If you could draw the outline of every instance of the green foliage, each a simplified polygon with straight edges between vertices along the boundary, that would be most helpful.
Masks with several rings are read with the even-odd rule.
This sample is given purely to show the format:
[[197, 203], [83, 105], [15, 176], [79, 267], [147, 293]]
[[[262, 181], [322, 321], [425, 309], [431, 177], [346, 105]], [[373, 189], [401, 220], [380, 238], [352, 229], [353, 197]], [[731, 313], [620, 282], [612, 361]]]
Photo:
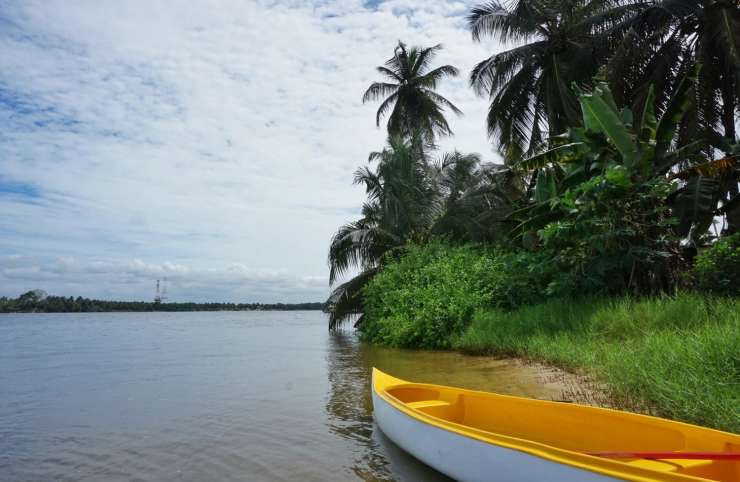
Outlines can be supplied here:
[[683, 187], [672, 196], [672, 208], [678, 220], [677, 227], [678, 233], [687, 237], [691, 241], [696, 243], [699, 237], [706, 233], [713, 220], [714, 214], [718, 202], [720, 184], [717, 180], [700, 176], [696, 176], [689, 179]]
[[328, 254], [330, 284], [335, 284], [350, 268], [359, 268], [360, 272], [357, 276], [335, 287], [327, 301], [330, 329], [335, 329], [348, 320], [362, 315], [362, 289], [376, 273], [389, 253], [396, 254], [403, 250], [406, 242], [422, 237], [431, 221], [436, 193], [433, 187], [432, 179], [422, 147], [422, 141], [419, 137], [405, 138], [397, 136], [389, 139], [385, 149], [370, 154], [369, 161], [376, 163], [375, 170], [363, 166], [355, 172], [355, 183], [364, 185], [368, 199], [362, 207], [362, 219], [342, 225], [332, 238]]
[[556, 279], [563, 282], [563, 278], [560, 274], [557, 265], [553, 263], [550, 253], [544, 251], [512, 250], [499, 248], [495, 253], [498, 275], [490, 289], [491, 297], [487, 305], [505, 309], [512, 309], [527, 304], [539, 303], [551, 294], [548, 290]]
[[[654, 2], [643, 2], [630, 23], [631, 29], [613, 52], [605, 70], [610, 84], [619, 102], [634, 106], [650, 103], [667, 118], [679, 125], [677, 132], [658, 130], [658, 153], [674, 144], [682, 151], [697, 141], [711, 145], [712, 149], [703, 149], [704, 161], [676, 156], [664, 167], [689, 172], [696, 166], [717, 161], [716, 156], [725, 154], [725, 161], [737, 153], [737, 129], [740, 112], [740, 10], [734, 1], [658, 0]], [[695, 171], [674, 199], [681, 221], [675, 229], [695, 243], [705, 234], [717, 212], [718, 201], [722, 201], [729, 234], [740, 230], [740, 215], [738, 191], [739, 170], [735, 168], [709, 176]], [[701, 66], [700, 71], [692, 83], [685, 82], [684, 74]], [[645, 102], [648, 91], [655, 95]], [[668, 100], [680, 98], [679, 104]]]
[[702, 252], [695, 258], [693, 273], [697, 288], [702, 291], [715, 294], [736, 296], [740, 295], [740, 232], [719, 240], [713, 245]]
[[387, 264], [383, 269], [365, 288], [365, 319], [360, 327], [361, 335], [365, 340], [398, 347], [449, 348], [452, 339], [463, 331], [475, 310], [487, 304], [491, 298], [494, 285], [501, 280], [500, 263], [495, 257], [479, 248], [469, 247], [451, 247], [436, 241], [423, 247], [410, 246], [400, 260]]
[[455, 246], [439, 241], [433, 241], [424, 246], [410, 246], [400, 258], [389, 261], [364, 290], [365, 317], [360, 328], [364, 339], [376, 343], [394, 346], [428, 348], [446, 348], [468, 323], [475, 309], [486, 307], [512, 309], [528, 304], [538, 303], [550, 296], [569, 294], [577, 290], [578, 284], [561, 271], [548, 252], [542, 251], [510, 250], [499, 247], [495, 249], [469, 245]]
[[[671, 206], [670, 216], [677, 218], [672, 229], [677, 236], [687, 238], [692, 244], [698, 244], [717, 213], [718, 203], [731, 175], [734, 162], [729, 158], [706, 164], [700, 152], [707, 147], [705, 142], [696, 141], [674, 149], [671, 142], [677, 134], [682, 120], [692, 105], [691, 97], [698, 73], [696, 69], [687, 73], [661, 116], [656, 118], [653, 103], [653, 89], [649, 90], [638, 122], [629, 108], [618, 109], [606, 84], [597, 84], [592, 91], [580, 94], [579, 99], [583, 113], [583, 127], [571, 127], [567, 134], [556, 139], [558, 146], [518, 163], [520, 168], [535, 171], [536, 186], [532, 198], [532, 204], [523, 220], [522, 229], [541, 228], [543, 222], [570, 216], [571, 210], [558, 212], [558, 207], [564, 205], [568, 209], [567, 197], [570, 191], [594, 177], [605, 176], [607, 182], [631, 182], [634, 189], [623, 189], [624, 198], [640, 192], [658, 194], [652, 201], [661, 206]], [[652, 230], [643, 230], [644, 238], [631, 240], [632, 245], [645, 246], [645, 242], [654, 238], [667, 239], [667, 232], [665, 222], [654, 225]], [[667, 188], [667, 174], [678, 162], [685, 169], [669, 176], [676, 181], [674, 190]], [[625, 211], [623, 221], [634, 214], [641, 218], [646, 213]], [[621, 175], [623, 179], [617, 179], [614, 170], [617, 166], [625, 170]], [[624, 209], [619, 198], [612, 197], [616, 209]], [[669, 215], [666, 210], [660, 218]]]
[[585, 369], [605, 383], [615, 398], [630, 406], [648, 408], [659, 415], [736, 432], [740, 431], [740, 300], [728, 298], [711, 298], [695, 295], [684, 294], [679, 296], [642, 299], [623, 298], [610, 300], [596, 299], [558, 299], [542, 304], [526, 306], [514, 311], [488, 310], [477, 313], [466, 332], [455, 343], [456, 347], [468, 352], [521, 357], [553, 363], [569, 369]]
[[443, 113], [447, 109], [458, 115], [463, 114], [454, 104], [436, 92], [437, 84], [446, 77], [456, 77], [459, 71], [451, 65], [444, 65], [430, 70], [430, 63], [442, 47], [438, 45], [426, 48], [416, 47], [407, 48], [404, 43], [399, 41], [392, 57], [386, 61], [385, 65], [377, 67], [377, 71], [385, 77], [386, 82], [373, 82], [363, 96], [363, 102], [383, 100], [376, 114], [376, 122], [379, 127], [382, 118], [390, 111], [387, 127], [389, 136], [411, 137], [419, 134], [427, 144], [433, 144], [437, 136], [453, 134]]
[[629, 22], [624, 22], [639, 8], [635, 5], [617, 5], [609, 1], [596, 0], [585, 2], [556, 0], [547, 2], [487, 2], [473, 8], [468, 18], [474, 41], [489, 36], [498, 38], [502, 43], [515, 45], [484, 60], [475, 66], [469, 79], [476, 92], [490, 97], [490, 105], [487, 120], [489, 135], [494, 136], [506, 159], [516, 159], [523, 153], [533, 154], [545, 147], [548, 135], [560, 134], [581, 121], [576, 97], [571, 87], [573, 83], [583, 86], [590, 85], [600, 66], [606, 63], [614, 43], [608, 37], [618, 40]]
[[[679, 235], [691, 237], [706, 230], [706, 221], [716, 203], [714, 196], [707, 202], [705, 192], [690, 189], [691, 183], [684, 186], [666, 176], [665, 170], [679, 157], [687, 159], [701, 147], [701, 142], [677, 152], [664, 142], [673, 137], [686, 104], [682, 98], [673, 97], [666, 115], [657, 118], [653, 111], [651, 91], [637, 123], [630, 108], [618, 109], [607, 86], [599, 83], [592, 91], [579, 96], [583, 113], [583, 127], [572, 128], [557, 140], [563, 144], [519, 163], [521, 167], [536, 170], [537, 179], [530, 206], [518, 213], [521, 222], [518, 233], [538, 232], [544, 249], [552, 253], [552, 261], [565, 275], [548, 287], [550, 294], [572, 291], [591, 293], [625, 293], [645, 294], [671, 290], [676, 284], [682, 261], [679, 246]], [[692, 83], [689, 75], [685, 83]]]
[[[606, 71], [616, 96], [622, 102], [635, 106], [643, 102], [650, 86], [654, 86], [655, 104], [682, 125], [681, 132], [676, 138], [659, 136], [664, 147], [675, 139], [683, 146], [701, 137], [709, 141], [721, 127], [724, 132], [716, 135], [735, 142], [740, 79], [740, 10], [735, 2], [705, 2], [694, 0], [657, 0], [653, 2], [637, 2], [643, 6], [637, 9], [630, 23], [630, 29], [610, 56]], [[688, 88], [695, 91], [684, 100], [691, 103], [684, 109], [687, 115], [681, 114], [667, 106], [667, 100], [681, 90]], [[682, 75], [699, 64], [703, 67], [695, 89], [682, 83]]]
[[354, 317], [358, 326], [364, 322], [362, 289], [384, 265], [402, 255], [408, 244], [422, 244], [433, 236], [441, 236], [456, 242], [484, 242], [502, 238], [511, 228], [511, 220], [506, 219], [519, 201], [525, 197], [521, 176], [506, 167], [480, 162], [480, 156], [456, 152], [444, 155], [437, 164], [429, 162], [421, 138], [417, 137], [409, 139], [397, 136], [389, 139], [388, 145], [383, 151], [370, 154], [369, 162], [376, 163], [375, 170], [365, 166], [355, 172], [355, 183], [365, 185], [367, 199], [362, 210], [363, 218], [340, 227], [332, 239], [329, 251], [330, 283], [334, 284], [351, 268], [359, 268], [360, 273], [355, 277], [336, 286], [327, 301], [330, 329], [334, 329]]
[[430, 235], [443, 237], [457, 243], [478, 242], [500, 241], [513, 226], [508, 216], [525, 197], [524, 182], [520, 173], [501, 165], [490, 163], [482, 163], [478, 154], [465, 154], [455, 151], [443, 155], [432, 167], [437, 193], [438, 214], [430, 229]]
[[[725, 216], [728, 234], [738, 230], [738, 146], [733, 118], [737, 110], [737, 36], [731, 26], [740, 21], [740, 12], [721, 2], [712, 6], [685, 0], [658, 3], [593, 1], [582, 4], [557, 0], [546, 4], [490, 2], [473, 8], [468, 20], [475, 41], [488, 35], [519, 44], [478, 64], [471, 74], [471, 85], [478, 93], [490, 95], [489, 134], [496, 137], [507, 164], [499, 166], [481, 163], [479, 155], [445, 154], [436, 166], [427, 161], [435, 136], [451, 133], [441, 110], [457, 108], [435, 92], [438, 80], [458, 74], [449, 64], [430, 71], [430, 64], [439, 47], [408, 49], [400, 42], [386, 65], [377, 69], [389, 81], [372, 83], [362, 101], [383, 100], [375, 121], [389, 113], [390, 146], [370, 159], [379, 161], [376, 170], [359, 169], [354, 180], [366, 186], [368, 197], [361, 220], [342, 226], [333, 239], [329, 255], [331, 284], [350, 268], [358, 268], [361, 275], [336, 287], [329, 300], [330, 328], [355, 315], [363, 322], [365, 286], [385, 268], [408, 276], [406, 290], [428, 289], [426, 278], [417, 286], [411, 272], [416, 255], [403, 256], [408, 245], [424, 245], [431, 238], [442, 237], [454, 244], [491, 243], [510, 247], [486, 254], [498, 272], [484, 282], [490, 296], [487, 305], [509, 309], [548, 298], [587, 294], [651, 294], [673, 292], [686, 277], [679, 272], [688, 265], [682, 245], [700, 246], [714, 217]], [[453, 307], [463, 320], [446, 315], [449, 327], [440, 329], [442, 315], [429, 322], [437, 328], [421, 329], [408, 304], [387, 313], [376, 292], [371, 323], [401, 323], [396, 333], [369, 338], [398, 345], [440, 346], [437, 334], [456, 331], [468, 313]], [[434, 278], [440, 286], [456, 279]], [[447, 286], [446, 293], [455, 293], [456, 286]], [[706, 46], [716, 47], [717, 59]], [[695, 37], [698, 44], [682, 45]], [[532, 157], [517, 160], [524, 151]], [[476, 305], [469, 299], [459, 306]]]
[[654, 292], [667, 289], [673, 285], [676, 240], [671, 231], [672, 220], [664, 201], [674, 188], [665, 178], [657, 178], [641, 183], [635, 182], [623, 166], [614, 166], [562, 194], [554, 203], [562, 214], [558, 220], [548, 223], [539, 232], [543, 248], [552, 255], [548, 259], [564, 273], [571, 273], [565, 286], [550, 285], [550, 294], [567, 294], [572, 291], [591, 293], [620, 293], [631, 289], [640, 293]]

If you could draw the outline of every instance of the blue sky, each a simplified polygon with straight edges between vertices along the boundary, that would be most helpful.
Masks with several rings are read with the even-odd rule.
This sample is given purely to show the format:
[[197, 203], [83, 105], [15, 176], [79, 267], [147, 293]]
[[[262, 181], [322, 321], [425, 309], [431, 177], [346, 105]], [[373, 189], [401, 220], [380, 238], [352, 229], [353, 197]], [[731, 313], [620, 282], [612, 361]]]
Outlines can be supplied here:
[[172, 300], [277, 301], [321, 300], [329, 293], [326, 259], [329, 238], [339, 225], [358, 217], [363, 191], [351, 183], [353, 170], [384, 143], [384, 132], [374, 126], [375, 105], [362, 105], [362, 92], [376, 78], [374, 67], [389, 57], [397, 40], [422, 45], [444, 44], [437, 62], [457, 65], [464, 75], [443, 84], [440, 91], [465, 111], [465, 117], [449, 119], [456, 136], [443, 142], [442, 148], [478, 152], [487, 160], [497, 159], [485, 133], [486, 100], [474, 96], [465, 79], [472, 65], [498, 50], [494, 43], [473, 44], [463, 21], [472, 3], [416, 0], [362, 1], [148, 1], [0, 0], [0, 193], [0, 295], [12, 296], [37, 287], [55, 294], [124, 299], [151, 299], [156, 278], [169, 277]]

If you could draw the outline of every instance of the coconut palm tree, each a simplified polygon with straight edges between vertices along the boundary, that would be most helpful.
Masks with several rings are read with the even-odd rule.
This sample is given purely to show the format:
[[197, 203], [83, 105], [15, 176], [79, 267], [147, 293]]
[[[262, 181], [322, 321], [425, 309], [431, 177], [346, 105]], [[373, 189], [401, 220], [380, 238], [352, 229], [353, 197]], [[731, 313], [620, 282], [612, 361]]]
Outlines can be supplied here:
[[431, 221], [434, 210], [434, 191], [428, 164], [424, 158], [420, 146], [422, 140], [418, 136], [408, 139], [398, 136], [389, 139], [388, 145], [383, 151], [371, 153], [368, 162], [376, 165], [374, 170], [364, 166], [356, 171], [354, 182], [366, 186], [367, 200], [363, 206], [361, 219], [342, 226], [333, 237], [329, 248], [330, 284], [334, 284], [351, 270], [360, 271], [358, 275], [336, 287], [327, 301], [330, 329], [336, 329], [345, 321], [362, 314], [362, 289], [377, 271], [389, 254], [400, 253], [407, 242], [422, 239]]
[[[609, 79], [617, 101], [628, 100], [634, 105], [641, 104], [651, 86], [655, 89], [658, 108], [664, 106], [685, 74], [701, 64], [697, 81], [696, 116], [693, 120], [705, 123], [707, 128], [720, 129], [729, 142], [735, 141], [740, 89], [740, 10], [736, 1], [722, 0], [658, 0], [644, 4], [641, 10], [630, 22], [631, 29], [620, 45], [609, 65]], [[689, 114], [686, 121], [693, 121]]]
[[524, 181], [519, 172], [499, 164], [481, 162], [480, 156], [476, 154], [465, 154], [455, 151], [443, 155], [433, 166], [439, 206], [438, 215], [430, 229], [430, 234], [442, 236], [452, 240], [464, 242], [484, 242], [498, 240], [515, 226], [508, 217], [519, 203], [525, 201]]
[[613, 37], [621, 35], [624, 24], [640, 7], [631, 3], [618, 4], [616, 0], [495, 0], [473, 8], [468, 20], [474, 41], [480, 41], [483, 37], [492, 36], [505, 44], [519, 44], [514, 47], [492, 56], [476, 65], [470, 76], [471, 85], [479, 95], [489, 95], [490, 103], [487, 124], [489, 134], [498, 144], [506, 159], [516, 159], [526, 152], [530, 154], [545, 147], [547, 137], [564, 132], [568, 126], [578, 125], [580, 118], [579, 104], [571, 87], [574, 83], [582, 87], [592, 86], [592, 79], [610, 55]]
[[383, 99], [376, 115], [376, 124], [380, 126], [381, 119], [389, 112], [387, 127], [389, 136], [402, 136], [409, 137], [419, 132], [426, 143], [433, 143], [437, 136], [450, 135], [452, 132], [443, 112], [448, 109], [458, 115], [463, 114], [454, 104], [436, 92], [439, 82], [446, 77], [456, 77], [459, 72], [454, 66], [446, 65], [431, 69], [431, 63], [442, 45], [425, 48], [417, 47], [408, 48], [403, 42], [399, 42], [392, 57], [387, 60], [384, 66], [378, 66], [377, 71], [385, 77], [386, 81], [372, 83], [363, 96], [363, 103]]
[[[740, 121], [740, 10], [736, 0], [657, 0], [648, 4], [631, 22], [631, 28], [608, 65], [608, 77], [617, 101], [636, 106], [642, 104], [651, 88], [655, 91], [657, 112], [665, 110], [669, 99], [674, 95], [687, 72], [698, 70], [695, 92], [674, 140], [678, 146], [685, 146], [701, 138], [707, 141], [706, 157], [737, 158], [736, 146], [738, 142], [737, 126]], [[716, 184], [728, 223], [729, 233], [740, 230], [740, 199], [738, 195], [738, 178], [740, 170], [734, 167], [723, 171]], [[680, 159], [675, 168], [685, 169], [691, 166], [685, 159]]]

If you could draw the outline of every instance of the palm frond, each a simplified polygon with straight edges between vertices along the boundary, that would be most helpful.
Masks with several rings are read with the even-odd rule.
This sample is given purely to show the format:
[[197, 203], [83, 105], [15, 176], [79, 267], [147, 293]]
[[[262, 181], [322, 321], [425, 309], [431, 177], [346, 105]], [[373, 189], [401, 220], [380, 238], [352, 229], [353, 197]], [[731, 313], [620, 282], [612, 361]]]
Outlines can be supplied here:
[[616, 38], [628, 30], [627, 20], [644, 7], [638, 4], [640, 0], [580, 0], [575, 2], [560, 0], [511, 0], [510, 2], [494, 1], [474, 7], [468, 19], [473, 38], [478, 41], [484, 36], [491, 36], [503, 42], [515, 41], [522, 44], [492, 56], [476, 65], [471, 73], [470, 84], [478, 95], [489, 95], [490, 104], [487, 121], [489, 136], [496, 140], [506, 159], [515, 159], [524, 152], [534, 153], [546, 143], [542, 134], [546, 125], [551, 135], [562, 133], [568, 125], [579, 125], [580, 111], [573, 89], [574, 84], [579, 88], [590, 87], [594, 76], [606, 61]]
[[434, 69], [425, 74], [418, 77], [415, 81], [416, 84], [430, 89], [436, 88], [438, 81], [446, 77], [455, 77], [459, 75], [459, 70], [453, 66], [449, 65], [445, 65]]
[[428, 66], [432, 62], [436, 55], [442, 48], [441, 43], [430, 47], [420, 49], [416, 48], [415, 50], [417, 53], [413, 67], [411, 70], [417, 77], [427, 70]]
[[390, 79], [388, 80], [393, 80], [397, 82], [402, 82], [403, 78], [396, 72], [386, 67], [382, 66], [377, 66], [376, 69], [378, 72], [384, 75]]
[[429, 70], [429, 66], [436, 54], [442, 47], [438, 45], [426, 48], [414, 47], [409, 48], [400, 41], [394, 50], [394, 55], [385, 62], [385, 66], [381, 66], [376, 69], [392, 82], [376, 82], [370, 85], [363, 96], [363, 103], [383, 99], [376, 113], [376, 125], [380, 125], [381, 119], [387, 116], [387, 130], [390, 136], [402, 136], [410, 138], [420, 131], [427, 145], [434, 145], [435, 137], [441, 135], [447, 135], [451, 133], [443, 112], [443, 108], [448, 108], [459, 115], [459, 109], [446, 99], [434, 92], [439, 82], [444, 78], [457, 76], [459, 72], [454, 66], [445, 65]]
[[504, 153], [505, 157], [516, 157], [524, 151], [529, 135], [533, 118], [532, 104], [534, 93], [532, 89], [537, 86], [536, 79], [536, 74], [534, 66], [523, 66], [496, 95], [491, 102], [487, 120], [489, 136], [497, 138], [500, 146]]
[[474, 7], [468, 17], [468, 25], [475, 41], [480, 41], [483, 37], [497, 35], [500, 42], [518, 41], [526, 39], [538, 33], [538, 20], [532, 3], [524, 0], [519, 0], [513, 9], [506, 8], [503, 4], [497, 1], [493, 1]]
[[516, 47], [497, 54], [475, 65], [470, 76], [470, 84], [478, 95], [492, 95], [506, 83], [525, 63], [538, 61], [538, 57], [546, 48], [546, 42], [541, 41]]
[[362, 102], [365, 103], [369, 101], [373, 101], [386, 96], [394, 94], [398, 90], [398, 86], [394, 84], [375, 82], [370, 85], [370, 86], [363, 95]]
[[376, 113], [376, 126], [380, 126], [380, 123], [383, 116], [385, 116], [389, 109], [394, 108], [399, 96], [398, 92], [396, 91], [386, 98], [381, 104], [378, 109]]
[[423, 89], [422, 92], [437, 106], [441, 106], [449, 109], [453, 112], [458, 116], [464, 113], [450, 101], [444, 97], [431, 90]]
[[326, 302], [326, 308], [329, 314], [329, 329], [333, 331], [339, 329], [345, 323], [349, 321], [353, 318], [358, 318], [362, 313], [362, 290], [377, 272], [377, 268], [373, 268], [362, 272], [350, 280], [336, 287], [332, 292]]

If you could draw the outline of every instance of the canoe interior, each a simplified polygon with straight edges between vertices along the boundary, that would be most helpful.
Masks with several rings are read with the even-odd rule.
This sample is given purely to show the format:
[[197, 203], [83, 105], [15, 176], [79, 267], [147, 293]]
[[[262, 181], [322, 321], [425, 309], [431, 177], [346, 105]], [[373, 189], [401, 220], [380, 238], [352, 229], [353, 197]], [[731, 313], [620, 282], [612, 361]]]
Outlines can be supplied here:
[[[446, 423], [461, 432], [483, 436], [504, 437], [534, 442], [577, 453], [600, 451], [606, 452], [693, 451], [740, 452], [740, 436], [657, 418], [572, 404], [536, 400], [436, 386], [403, 382], [389, 377], [385, 392], [393, 399], [410, 409]], [[740, 465], [737, 461], [630, 459], [614, 462], [657, 471], [665, 474], [694, 476], [702, 479], [740, 482]]]

